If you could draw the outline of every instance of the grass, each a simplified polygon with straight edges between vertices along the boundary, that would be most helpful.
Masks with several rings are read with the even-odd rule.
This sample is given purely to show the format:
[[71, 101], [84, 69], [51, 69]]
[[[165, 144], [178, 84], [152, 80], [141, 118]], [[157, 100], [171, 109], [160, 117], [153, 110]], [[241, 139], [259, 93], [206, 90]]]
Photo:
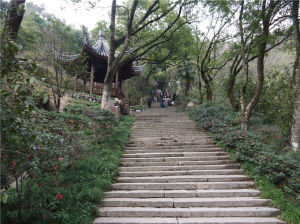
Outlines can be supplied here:
[[62, 219], [62, 223], [91, 223], [95, 216], [97, 216], [97, 207], [102, 199], [105, 191], [109, 190], [111, 186], [118, 174], [118, 169], [120, 162], [120, 158], [123, 152], [123, 148], [127, 142], [130, 135], [130, 128], [133, 122], [133, 118], [129, 116], [125, 116], [121, 118], [119, 125], [113, 128], [111, 136], [105, 140], [101, 147], [97, 146], [92, 146], [92, 152], [74, 163], [71, 168], [66, 171], [63, 175], [64, 183], [61, 192], [65, 192], [67, 198], [65, 202], [66, 210], [68, 214], [67, 218]]

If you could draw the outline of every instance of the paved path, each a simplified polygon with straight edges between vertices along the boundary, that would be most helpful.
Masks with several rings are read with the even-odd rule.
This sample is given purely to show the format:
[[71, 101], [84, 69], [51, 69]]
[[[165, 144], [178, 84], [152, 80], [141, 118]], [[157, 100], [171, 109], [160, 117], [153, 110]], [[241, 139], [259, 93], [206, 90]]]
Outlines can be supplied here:
[[254, 188], [254, 183], [247, 176], [243, 175], [238, 165], [233, 162], [212, 140], [206, 133], [197, 129], [195, 124], [183, 113], [177, 113], [174, 108], [160, 108], [156, 104], [154, 107], [138, 115], [134, 125], [132, 135], [122, 159], [122, 165], [120, 169], [120, 175], [110, 192], [106, 192], [100, 212], [100, 217], [94, 220], [94, 224], [209, 224], [268, 224], [283, 223], [275, 217], [279, 214], [279, 210], [267, 206], [268, 200], [260, 198], [260, 192]]

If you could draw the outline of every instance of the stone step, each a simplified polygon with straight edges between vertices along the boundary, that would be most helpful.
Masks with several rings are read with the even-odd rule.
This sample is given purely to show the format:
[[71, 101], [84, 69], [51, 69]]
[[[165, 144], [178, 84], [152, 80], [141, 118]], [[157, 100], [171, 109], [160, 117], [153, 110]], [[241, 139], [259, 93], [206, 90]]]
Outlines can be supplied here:
[[158, 153], [143, 153], [127, 154], [123, 154], [123, 158], [146, 158], [163, 157], [183, 157], [181, 156], [190, 157], [195, 157], [216, 156], [220, 156], [229, 155], [226, 153], [221, 151], [219, 152], [180, 152], [166, 153], [162, 152]]
[[161, 183], [120, 183], [112, 184], [112, 189], [117, 190], [197, 190], [195, 189], [201, 190], [210, 189], [208, 190], [217, 189], [244, 189], [253, 188], [255, 184], [251, 181], [245, 181], [239, 182], [235, 181], [237, 182], [197, 182], [199, 183], [193, 182], [183, 182]]
[[125, 217], [99, 217], [94, 220], [93, 224], [178, 224], [177, 219], [178, 218], [162, 218], [150, 217], [152, 218], [146, 217], [139, 217], [135, 218]]
[[174, 133], [168, 136], [163, 137], [161, 136], [149, 136], [148, 132], [147, 134], [143, 135], [139, 134], [140, 135], [136, 135], [132, 134], [129, 142], [127, 143], [131, 144], [143, 142], [153, 142], [157, 143], [170, 142], [179, 143], [182, 141], [190, 142], [206, 140], [213, 140], [213, 138], [206, 135], [200, 135], [197, 133], [183, 134], [177, 133], [179, 134]]
[[207, 135], [208, 134], [203, 134], [196, 132], [187, 132], [189, 133], [181, 132], [157, 133], [152, 134], [147, 132], [143, 133], [131, 133], [131, 138], [129, 143], [137, 141], [144, 141], [142, 140], [149, 141], [169, 141], [187, 138], [193, 137], [192, 138], [204, 139], [207, 138], [207, 139], [211, 139], [213, 138]]
[[120, 174], [110, 192], [104, 193], [103, 207], [99, 211], [101, 217], [94, 220], [95, 224], [198, 224], [283, 224], [276, 217], [279, 213], [278, 209], [266, 207], [268, 199], [260, 199], [261, 192], [254, 189], [254, 183], [246, 176], [241, 173], [240, 166], [230, 159], [228, 153], [224, 152], [216, 143], [213, 138], [194, 124], [185, 113], [175, 113], [176, 108], [160, 108], [158, 103], [154, 103], [153, 107], [141, 113], [135, 113], [136, 120], [132, 130], [131, 136], [121, 161]]
[[[210, 139], [206, 139], [206, 140], [194, 142], [182, 142], [164, 143], [155, 143], [151, 146], [182, 146], [196, 145], [199, 146], [209, 144], [215, 144], [217, 143]], [[132, 147], [136, 147], [147, 146], [151, 145], [151, 144], [148, 143], [148, 144], [144, 142], [140, 142], [139, 144], [135, 143], [128, 143], [127, 146]]]
[[[197, 135], [204, 137], [212, 137], [206, 133], [202, 132], [197, 131], [199, 130], [194, 129], [194, 130], [190, 128], [191, 129], [176, 130], [170, 128], [171, 129], [162, 130], [158, 130], [155, 132], [145, 129], [135, 130], [131, 133], [134, 134], [134, 135], [139, 137], [141, 136], [146, 138], [148, 133], [150, 138], [162, 138], [162, 140], [167, 140], [175, 136], [199, 136]], [[154, 127], [152, 128], [159, 129], [159, 127], [158, 127]]]
[[285, 223], [276, 218], [270, 217], [233, 217], [211, 218], [204, 218], [206, 217], [198, 218], [165, 218], [145, 217], [100, 217], [94, 220], [94, 224], [151, 224], [282, 224]]
[[134, 131], [138, 131], [140, 130], [145, 132], [149, 131], [151, 133], [159, 133], [163, 134], [165, 132], [180, 131], [180, 127], [181, 128], [185, 131], [196, 131], [200, 133], [205, 133], [203, 129], [198, 128], [194, 123], [186, 122], [178, 122], [171, 124], [173, 125], [169, 125], [166, 123], [162, 124], [156, 123], [152, 125], [153, 124], [149, 124], [149, 121], [145, 122], [137, 123], [133, 126]]
[[222, 208], [218, 207], [214, 208], [199, 207], [191, 208], [164, 208], [142, 207], [103, 207], [99, 209], [100, 216], [105, 217], [179, 217], [183, 218], [194, 217], [265, 217], [276, 216], [279, 214], [279, 210], [274, 208], [266, 207], [230, 207]]
[[186, 149], [180, 148], [176, 148], [174, 149], [170, 148], [158, 149], [160, 148], [144, 149], [141, 148], [137, 149], [127, 149], [126, 152], [127, 154], [144, 153], [149, 153], [166, 152], [220, 152], [220, 151], [222, 152], [220, 148], [184, 148]]
[[136, 177], [155, 176], [169, 176], [188, 175], [227, 175], [238, 174], [242, 174], [242, 171], [237, 169], [223, 169], [221, 170], [196, 170], [176, 171], [154, 171], [134, 172], [120, 172], [119, 175], [121, 177]]
[[190, 145], [180, 146], [182, 145], [176, 146], [154, 146], [156, 147], [151, 146], [137, 147], [132, 147], [128, 146], [126, 147], [126, 151], [131, 150], [139, 149], [152, 150], [169, 149], [190, 149], [199, 148], [197, 149], [205, 148], [203, 149], [210, 148], [215, 148], [220, 149], [220, 147], [218, 147], [214, 144], [208, 144], [206, 145], [200, 145], [202, 146], [196, 145]]
[[127, 197], [134, 198], [163, 198], [168, 197], [177, 198], [181, 198], [196, 197], [203, 198], [212, 197], [210, 198], [219, 197], [256, 197], [260, 196], [260, 191], [252, 189], [235, 189], [231, 190], [232, 189], [228, 190], [138, 190], [124, 191], [120, 190], [107, 192], [105, 193], [105, 197], [113, 198], [129, 198]]
[[193, 157], [182, 156], [180, 157], [158, 157], [144, 158], [138, 157], [140, 158], [122, 158], [121, 161], [124, 162], [154, 162], [173, 161], [199, 161], [218, 160], [224, 160], [229, 159], [229, 157], [228, 155], [220, 156], [216, 156], [212, 155], [214, 156]]
[[219, 197], [211, 198], [196, 198], [193, 197], [189, 198], [105, 198], [102, 203], [103, 207], [147, 207], [164, 208], [168, 207], [173, 208], [179, 208], [202, 207], [249, 207], [251, 206], [256, 207], [265, 206], [269, 201], [268, 199], [264, 199], [249, 197], [237, 197], [233, 198], [229, 197], [225, 198], [217, 198]]
[[[120, 171], [168, 171], [189, 170], [193, 169], [200, 170], [204, 170], [225, 169], [239, 169], [240, 167], [236, 164], [232, 163], [234, 162], [229, 161], [229, 164], [223, 165], [223, 161], [221, 159], [220, 162], [219, 160], [220, 164], [212, 165], [208, 165], [213, 164], [213, 161], [208, 161], [209, 163], [210, 164], [204, 165], [198, 165], [194, 164], [190, 165], [186, 165], [185, 166], [186, 162], [172, 162], [172, 165], [168, 165], [167, 163], [164, 163], [160, 166], [156, 163], [152, 165], [150, 164], [148, 165], [144, 163], [142, 164], [137, 164], [141, 166], [120, 167]], [[203, 163], [199, 161], [196, 163], [200, 163], [205, 164], [205, 163], [204, 161]], [[132, 164], [136, 164], [138, 163], [134, 163]], [[143, 164], [146, 166], [142, 166]], [[125, 165], [125, 163], [122, 164]]]
[[131, 177], [120, 177], [116, 179], [120, 183], [145, 183], [143, 182], [152, 183], [162, 183], [183, 182], [225, 182], [242, 181], [246, 181], [250, 178], [244, 175], [183, 175], [181, 176], [163, 176]]
[[196, 165], [214, 165], [229, 164], [234, 165], [237, 167], [238, 167], [232, 160], [226, 159], [228, 160], [215, 160], [197, 161], [172, 161], [154, 162], [122, 162], [122, 166], [130, 167], [131, 166], [177, 166]]
[[179, 132], [170, 132], [165, 135], [166, 134], [162, 133], [163, 136], [148, 136], [152, 134], [150, 133], [145, 133], [145, 135], [141, 134], [140, 132], [138, 133], [132, 133], [130, 141], [128, 143], [134, 142], [137, 141], [152, 141], [163, 140], [161, 141], [167, 140], [165, 141], [177, 139], [177, 137], [186, 137], [205, 138], [212, 138], [206, 134], [201, 134], [195, 131], [191, 131], [193, 132], [183, 132], [185, 133]]

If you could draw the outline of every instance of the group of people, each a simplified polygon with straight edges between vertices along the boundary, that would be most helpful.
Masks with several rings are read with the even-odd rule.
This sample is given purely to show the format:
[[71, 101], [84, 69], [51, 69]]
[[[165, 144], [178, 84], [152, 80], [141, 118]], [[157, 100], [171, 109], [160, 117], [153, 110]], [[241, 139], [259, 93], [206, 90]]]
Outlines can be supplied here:
[[168, 92], [167, 89], [163, 90], [157, 89], [154, 91], [152, 90], [149, 97], [147, 99], [147, 103], [149, 108], [151, 108], [152, 101], [153, 102], [155, 102], [155, 97], [156, 99], [156, 101], [160, 103], [160, 106], [164, 108], [168, 106], [176, 106], [176, 93], [174, 92], [171, 97]]

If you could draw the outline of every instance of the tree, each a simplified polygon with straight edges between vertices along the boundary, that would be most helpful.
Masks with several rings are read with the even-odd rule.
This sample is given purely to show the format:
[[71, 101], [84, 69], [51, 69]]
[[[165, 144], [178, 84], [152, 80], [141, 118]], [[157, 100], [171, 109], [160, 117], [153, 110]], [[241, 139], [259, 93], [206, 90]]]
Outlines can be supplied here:
[[[48, 84], [52, 91], [56, 112], [59, 112], [61, 98], [64, 94], [65, 90], [64, 82], [63, 82], [65, 75], [64, 65], [62, 60], [55, 55], [55, 52], [59, 52], [61, 53], [66, 52], [70, 49], [70, 45], [72, 45], [72, 41], [69, 40], [69, 34], [70, 28], [58, 20], [53, 20], [48, 24], [47, 28], [44, 32], [43, 42], [46, 47], [46, 59], [49, 64], [53, 68], [48, 70]], [[74, 67], [79, 69], [80, 65]]]
[[5, 1], [1, 1], [0, 4], [0, 14], [1, 28], [3, 27], [1, 26], [5, 24], [2, 24], [2, 20], [3, 22], [6, 16], [9, 5], [9, 3]]
[[[206, 96], [208, 101], [211, 101], [213, 96], [212, 87], [211, 87], [213, 79], [217, 72], [219, 72], [226, 64], [230, 60], [226, 58], [226, 50], [222, 49], [224, 46], [224, 41], [228, 38], [225, 36], [223, 36], [224, 30], [231, 20], [225, 17], [225, 19], [220, 24], [219, 28], [216, 28], [217, 24], [213, 25], [211, 24], [209, 29], [205, 35], [202, 34], [202, 40], [197, 34], [196, 37], [197, 43], [196, 62], [197, 62], [198, 86], [200, 97], [200, 103], [202, 103], [203, 96], [202, 93], [201, 79], [203, 80], [206, 91]], [[213, 37], [209, 38], [208, 36], [211, 31]], [[218, 24], [219, 19], [216, 19], [216, 20]], [[214, 19], [212, 16], [212, 22]]]
[[247, 64], [247, 59], [245, 53], [245, 44], [243, 28], [242, 24], [243, 10], [243, 1], [241, 7], [240, 20], [240, 33], [242, 49], [241, 57], [243, 62], [244, 82], [242, 89], [241, 105], [242, 109], [242, 117], [241, 130], [247, 130], [250, 117], [252, 111], [259, 101], [262, 92], [264, 80], [264, 59], [270, 34], [270, 29], [280, 21], [276, 16], [281, 9], [286, 5], [279, 0], [270, 0], [268, 5], [266, 0], [263, 0], [260, 5], [258, 16], [261, 27], [260, 37], [257, 42], [258, 46], [257, 67], [257, 82], [255, 91], [254, 95], [248, 104], [246, 106], [245, 99], [245, 95], [247, 84], [248, 77]]
[[[118, 38], [115, 37], [116, 29], [116, 0], [112, 0], [110, 30], [110, 50], [108, 60], [108, 66], [104, 84], [102, 100], [102, 108], [106, 104], [111, 93], [112, 89], [112, 84], [114, 75], [117, 71], [124, 63], [132, 61], [143, 56], [153, 48], [168, 41], [177, 29], [178, 30], [185, 22], [178, 23], [176, 22], [180, 21], [180, 17], [183, 11], [184, 7], [190, 5], [194, 1], [180, 1], [180, 0], [170, 3], [166, 2], [160, 3], [160, 1], [156, 0], [150, 3], [146, 2], [148, 6], [144, 13], [139, 12], [139, 17], [135, 16], [138, 8], [139, 1], [134, 0], [127, 11], [126, 31], [124, 35]], [[136, 36], [143, 30], [147, 29], [152, 26], [154, 28], [158, 21], [160, 25], [164, 27], [164, 29], [156, 35], [145, 42], [135, 43], [135, 46], [129, 52], [127, 51], [132, 43], [131, 44], [132, 37]], [[118, 47], [120, 47], [120, 52], [115, 58], [115, 52]], [[173, 13], [177, 7], [178, 9], [178, 13]], [[161, 22], [165, 19], [164, 23]]]
[[0, 48], [1, 52], [3, 52], [4, 56], [9, 60], [13, 57], [12, 52], [14, 51], [4, 51], [5, 48], [8, 41], [15, 41], [17, 37], [18, 33], [25, 11], [25, 5], [24, 5], [26, 0], [11, 0], [8, 9], [5, 22], [2, 30], [1, 37], [1, 44]]
[[291, 12], [291, 16], [293, 21], [294, 32], [294, 36], [296, 48], [296, 54], [293, 73], [293, 77], [294, 103], [294, 112], [291, 131], [291, 143], [294, 151], [299, 150], [300, 142], [300, 40], [299, 19], [299, 1], [293, 1], [292, 4]]

